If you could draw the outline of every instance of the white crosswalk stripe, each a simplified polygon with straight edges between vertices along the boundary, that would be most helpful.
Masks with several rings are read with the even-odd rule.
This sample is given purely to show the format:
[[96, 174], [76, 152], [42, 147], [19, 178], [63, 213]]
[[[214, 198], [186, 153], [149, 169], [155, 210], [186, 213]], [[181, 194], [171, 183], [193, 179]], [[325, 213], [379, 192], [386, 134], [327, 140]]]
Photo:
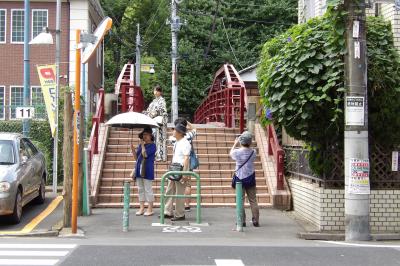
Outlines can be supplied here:
[[29, 265], [33, 266], [40, 265], [44, 265], [48, 266], [55, 265], [61, 261], [65, 257], [73, 251], [77, 246], [76, 244], [0, 244], [0, 265]]

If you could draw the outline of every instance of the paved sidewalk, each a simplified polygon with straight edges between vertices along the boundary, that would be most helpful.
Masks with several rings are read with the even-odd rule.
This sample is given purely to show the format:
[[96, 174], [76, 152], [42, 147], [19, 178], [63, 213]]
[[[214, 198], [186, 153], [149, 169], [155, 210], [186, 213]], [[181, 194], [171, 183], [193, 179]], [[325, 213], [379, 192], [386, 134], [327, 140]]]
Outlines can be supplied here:
[[[136, 209], [130, 209], [130, 226], [128, 232], [122, 232], [122, 209], [93, 209], [93, 215], [86, 217], [79, 217], [78, 222], [79, 228], [84, 232], [85, 238], [90, 239], [100, 238], [112, 242], [134, 242], [141, 245], [146, 244], [174, 244], [179, 245], [186, 244], [213, 244], [217, 245], [222, 244], [258, 245], [267, 243], [274, 243], [278, 246], [280, 241], [286, 242], [293, 241], [293, 244], [304, 241], [297, 238], [297, 234], [304, 229], [286, 213], [278, 210], [270, 209], [260, 209], [260, 227], [257, 228], [252, 225], [251, 221], [247, 221], [247, 227], [244, 228], [244, 232], [239, 232], [231, 230], [235, 227], [235, 208], [202, 208], [202, 222], [209, 223], [209, 226], [189, 226], [196, 221], [196, 213], [193, 207], [192, 211], [186, 213], [186, 220], [172, 223], [168, 218], [164, 221], [171, 226], [162, 227], [152, 226], [152, 223], [159, 223], [158, 213], [158, 209], [153, 217], [135, 216]], [[250, 209], [247, 209], [248, 220], [251, 219]]]

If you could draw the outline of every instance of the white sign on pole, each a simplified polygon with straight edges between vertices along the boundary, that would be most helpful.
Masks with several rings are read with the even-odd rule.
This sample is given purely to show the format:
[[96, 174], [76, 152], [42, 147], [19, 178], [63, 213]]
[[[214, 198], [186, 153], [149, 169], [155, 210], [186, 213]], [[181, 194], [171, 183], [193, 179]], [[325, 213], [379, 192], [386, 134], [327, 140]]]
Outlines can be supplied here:
[[393, 151], [392, 154], [392, 171], [399, 171], [399, 152], [397, 151]]
[[360, 25], [360, 21], [356, 20], [354, 20], [353, 23], [353, 38], [359, 38]]
[[369, 160], [363, 160], [352, 158], [351, 158], [349, 164], [350, 162], [350, 171], [349, 182], [348, 193], [353, 194], [370, 194], [369, 170]]
[[346, 126], [364, 126], [364, 114], [365, 102], [364, 97], [353, 96], [349, 96], [345, 98], [346, 104], [346, 111], [345, 116]]
[[30, 119], [34, 117], [34, 107], [17, 107], [16, 110], [16, 118], [19, 119]]

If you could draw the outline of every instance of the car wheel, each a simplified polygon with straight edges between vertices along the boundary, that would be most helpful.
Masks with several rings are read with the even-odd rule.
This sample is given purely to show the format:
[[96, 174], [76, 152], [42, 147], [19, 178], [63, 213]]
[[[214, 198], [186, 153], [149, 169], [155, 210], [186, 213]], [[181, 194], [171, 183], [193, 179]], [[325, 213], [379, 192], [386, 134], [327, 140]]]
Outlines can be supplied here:
[[42, 177], [41, 182], [39, 189], [39, 194], [35, 199], [35, 203], [39, 204], [43, 204], [45, 201], [45, 179], [43, 178]]
[[22, 215], [22, 194], [20, 190], [19, 189], [16, 195], [14, 207], [13, 213], [10, 217], [10, 221], [13, 223], [17, 224], [20, 222]]

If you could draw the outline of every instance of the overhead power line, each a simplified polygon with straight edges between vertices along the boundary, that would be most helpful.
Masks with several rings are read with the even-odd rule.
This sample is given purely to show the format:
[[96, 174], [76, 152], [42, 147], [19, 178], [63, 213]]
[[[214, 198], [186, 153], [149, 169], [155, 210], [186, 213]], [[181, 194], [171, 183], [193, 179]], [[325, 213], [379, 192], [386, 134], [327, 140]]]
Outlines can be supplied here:
[[225, 26], [223, 17], [221, 18], [223, 27], [227, 38], [228, 43], [231, 49], [233, 55], [235, 59], [239, 66], [243, 69], [243, 68], [238, 59], [236, 56], [235, 52], [230, 42], [228, 34]]

